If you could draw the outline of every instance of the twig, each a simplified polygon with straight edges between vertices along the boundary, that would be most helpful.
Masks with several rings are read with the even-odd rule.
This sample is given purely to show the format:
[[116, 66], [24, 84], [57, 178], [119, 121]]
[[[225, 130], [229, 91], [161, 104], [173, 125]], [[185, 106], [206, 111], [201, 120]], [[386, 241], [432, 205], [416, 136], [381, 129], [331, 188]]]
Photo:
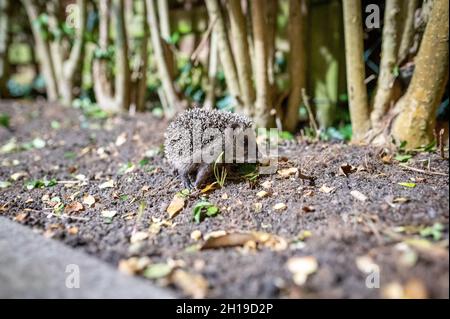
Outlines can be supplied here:
[[440, 155], [442, 159], [445, 159], [444, 146], [443, 138], [445, 130], [443, 129], [442, 128], [439, 132], [439, 140], [438, 138], [439, 145]]
[[190, 58], [191, 62], [194, 64], [195, 64], [198, 58], [198, 56], [201, 51], [206, 44], [213, 29], [217, 21], [218, 17], [216, 17], [209, 25], [202, 39], [197, 47], [192, 54]]
[[405, 168], [405, 169], [421, 173], [425, 174], [434, 175], [445, 176], [449, 176], [448, 174], [440, 172], [431, 171], [424, 170], [417, 168], [412, 167], [405, 164], [399, 164], [399, 166]]
[[302, 98], [306, 108], [307, 109], [310, 122], [310, 123], [315, 133], [317, 139], [319, 136], [318, 132], [319, 132], [318, 128], [317, 123], [312, 112], [312, 110], [309, 103], [309, 99], [307, 95], [306, 96], [306, 91], [303, 87], [301, 91], [302, 95]]

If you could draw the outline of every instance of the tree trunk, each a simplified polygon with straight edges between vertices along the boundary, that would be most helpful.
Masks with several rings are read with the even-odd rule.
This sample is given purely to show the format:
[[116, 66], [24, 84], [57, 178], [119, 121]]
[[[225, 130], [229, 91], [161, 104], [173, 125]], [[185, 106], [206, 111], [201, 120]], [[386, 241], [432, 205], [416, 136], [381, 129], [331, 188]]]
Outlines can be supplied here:
[[304, 14], [302, 8], [303, 0], [289, 0], [289, 13], [288, 32], [290, 47], [288, 64], [289, 62], [289, 71], [291, 84], [288, 105], [284, 120], [284, 128], [289, 131], [294, 132], [298, 123], [299, 109], [302, 102], [301, 90], [306, 86], [305, 58], [306, 58], [304, 42]]
[[[106, 111], [113, 112], [118, 112], [120, 111], [114, 101], [112, 93], [112, 86], [108, 74], [108, 60], [104, 57], [94, 57], [92, 72], [95, 96], [98, 106]], [[109, 41], [110, 11], [109, 11], [111, 0], [99, 0], [99, 31], [98, 50], [104, 54], [108, 51]]]
[[9, 71], [8, 50], [10, 42], [10, 24], [11, 22], [9, 17], [11, 13], [9, 3], [10, 0], [0, 0], [0, 98], [8, 97], [7, 82], [9, 75]]
[[426, 27], [422, 42], [418, 53], [415, 60], [416, 64], [414, 73], [410, 84], [406, 93], [396, 105], [396, 110], [400, 112], [393, 122], [392, 133], [397, 142], [406, 141], [408, 148], [414, 148], [419, 146], [428, 144], [433, 138], [433, 131], [435, 124], [436, 111], [442, 98], [448, 78], [448, 68], [449, 50], [448, 46], [449, 34], [449, 8], [447, 0], [435, 0], [429, 21]]
[[404, 23], [401, 38], [399, 49], [398, 58], [399, 63], [404, 62], [408, 56], [413, 43], [415, 31], [414, 25], [416, 9], [417, 9], [420, 0], [409, 0], [403, 2], [403, 8], [406, 12], [404, 13], [405, 15]]
[[171, 36], [170, 26], [169, 11], [169, 5], [168, 0], [158, 0], [157, 7], [158, 7], [159, 23], [160, 28], [161, 36], [165, 41], [169, 41]]
[[207, 95], [205, 99], [204, 109], [213, 109], [215, 104], [215, 96], [216, 80], [218, 65], [218, 55], [217, 34], [215, 33], [211, 33], [210, 40], [209, 60], [208, 71], [208, 82]]
[[277, 24], [278, 0], [270, 0], [266, 2], [266, 11], [267, 33], [267, 58], [268, 78], [269, 84], [271, 88], [271, 95], [274, 96], [275, 92], [275, 76], [274, 72], [275, 54], [275, 47]]
[[229, 93], [236, 101], [236, 112], [242, 112], [242, 106], [238, 99], [241, 95], [238, 76], [233, 58], [232, 52], [228, 38], [224, 20], [218, 0], [207, 0], [206, 5], [209, 17], [210, 23], [216, 22], [212, 32], [217, 33], [217, 38], [220, 61], [222, 65]]
[[61, 77], [63, 81], [62, 81], [60, 89], [60, 93], [62, 100], [63, 104], [68, 105], [72, 104], [73, 96], [73, 89], [75, 78], [76, 71], [80, 71], [83, 59], [84, 46], [85, 46], [84, 34], [86, 30], [87, 10], [87, 0], [78, 0], [77, 3], [79, 11], [79, 19], [78, 24], [76, 27], [76, 34], [73, 45], [70, 52], [69, 58], [63, 63], [63, 67]]
[[169, 118], [173, 117], [181, 109], [180, 103], [167, 64], [164, 54], [163, 46], [160, 34], [156, 11], [155, 0], [146, 0], [147, 8], [147, 19], [150, 29], [152, 45], [159, 75], [167, 102], [169, 112], [165, 115]]
[[363, 55], [364, 51], [363, 46], [363, 29], [361, 11], [361, 0], [343, 0], [344, 26], [346, 60], [347, 78], [347, 86], [350, 114], [352, 124], [353, 138], [354, 141], [362, 140], [370, 127], [369, 111], [368, 107], [367, 94], [365, 83], [365, 68]]
[[254, 52], [255, 68], [254, 72], [255, 80], [256, 92], [255, 113], [254, 120], [257, 127], [268, 127], [271, 121], [270, 111], [272, 107], [271, 104], [271, 100], [267, 69], [266, 34], [267, 36], [265, 18], [265, 1], [253, 0], [251, 4], [252, 19], [254, 43]]
[[255, 93], [252, 81], [252, 68], [249, 51], [245, 18], [242, 11], [240, 0], [229, 0], [228, 3], [232, 37], [235, 51], [234, 54], [239, 79], [239, 83], [245, 108], [245, 113], [249, 114], [249, 115], [253, 113], [253, 105], [255, 97]]
[[114, 4], [113, 6], [116, 30], [115, 39], [116, 70], [115, 79], [115, 99], [118, 109], [128, 109], [130, 104], [130, 70], [128, 60], [128, 46], [124, 14], [124, 0], [114, 0]]
[[387, 0], [386, 3], [382, 41], [382, 47], [380, 67], [380, 71], [373, 103], [373, 109], [371, 115], [371, 123], [373, 128], [376, 129], [380, 128], [383, 118], [393, 103], [393, 89], [395, 78], [394, 70], [397, 65], [397, 60], [399, 44], [398, 33], [399, 35], [399, 17], [401, 4], [399, 0]]
[[32, 30], [35, 42], [37, 56], [40, 62], [41, 71], [45, 80], [46, 85], [47, 99], [50, 101], [56, 101], [58, 98], [58, 88], [57, 81], [54, 68], [52, 61], [50, 49], [48, 41], [46, 40], [41, 32], [39, 24], [35, 22], [38, 21], [39, 17], [38, 9], [35, 1], [31, 0], [21, 0], [24, 6], [28, 16]]
[[143, 14], [142, 27], [144, 31], [143, 39], [141, 45], [139, 52], [139, 67], [137, 71], [138, 75], [136, 87], [135, 102], [136, 106], [136, 110], [142, 112], [145, 110], [145, 100], [147, 88], [147, 78], [148, 56], [148, 49], [149, 29], [148, 24], [146, 20], [147, 12], [147, 8], [144, 0], [143, 10]]

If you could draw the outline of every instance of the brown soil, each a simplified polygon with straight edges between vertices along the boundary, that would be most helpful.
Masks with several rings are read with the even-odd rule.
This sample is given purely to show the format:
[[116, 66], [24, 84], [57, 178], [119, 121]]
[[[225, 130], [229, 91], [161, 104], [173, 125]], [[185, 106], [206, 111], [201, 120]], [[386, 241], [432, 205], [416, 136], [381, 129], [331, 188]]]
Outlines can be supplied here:
[[[449, 298], [448, 220], [449, 214], [449, 161], [434, 153], [420, 153], [409, 160], [408, 166], [440, 172], [448, 176], [419, 173], [400, 167], [397, 161], [383, 162], [380, 149], [367, 146], [353, 146], [337, 143], [328, 144], [322, 143], [293, 142], [281, 144], [282, 167], [298, 167], [303, 174], [315, 177], [313, 182], [294, 176], [284, 178], [278, 174], [259, 176], [255, 185], [246, 181], [228, 181], [222, 189], [213, 190], [205, 196], [221, 210], [220, 214], [196, 224], [192, 219], [192, 209], [199, 197], [190, 197], [184, 209], [172, 220], [172, 226], [162, 227], [161, 231], [136, 245], [129, 244], [133, 230], [147, 231], [154, 218], [168, 219], [166, 208], [176, 193], [182, 190], [181, 183], [173, 176], [161, 152], [149, 159], [149, 163], [143, 166], [138, 164], [145, 156], [146, 151], [160, 149], [167, 123], [148, 114], [115, 117], [100, 121], [88, 119], [77, 110], [47, 104], [4, 101], [0, 103], [0, 112], [11, 115], [11, 131], [0, 126], [0, 148], [14, 137], [18, 145], [39, 138], [47, 142], [45, 147], [0, 154], [0, 181], [10, 180], [12, 174], [23, 171], [29, 175], [0, 190], [0, 215], [13, 219], [66, 244], [85, 251], [115, 266], [122, 260], [135, 256], [148, 256], [153, 263], [165, 263], [173, 259], [189, 273], [201, 275], [208, 283], [207, 297], [245, 298], [262, 297], [376, 298], [391, 296], [394, 282], [402, 285], [407, 296], [425, 296], [435, 298]], [[187, 249], [198, 242], [191, 238], [193, 230], [200, 230], [203, 235], [213, 231], [260, 231], [278, 235], [291, 244], [286, 249], [275, 250], [265, 246], [233, 247], [203, 250]], [[67, 205], [73, 201], [82, 202], [87, 193], [96, 197], [95, 207], [72, 213], [68, 219], [52, 214], [52, 208], [42, 199], [44, 195], [58, 197]], [[293, 256], [314, 256], [318, 263], [318, 270], [309, 276], [304, 285], [296, 285], [285, 263]], [[369, 255], [380, 268], [381, 289], [370, 289], [365, 286], [366, 275], [356, 265], [357, 257]], [[48, 178], [63, 181], [75, 181], [78, 174], [86, 175], [86, 183], [59, 183], [52, 187], [27, 190], [25, 184], [27, 180]], [[419, 230], [437, 223], [443, 224], [442, 238], [429, 238]], [[267, 197], [259, 198], [255, 195], [264, 188], [260, 184], [270, 180], [272, 184]], [[339, 169], [345, 162], [359, 169], [346, 175], [339, 174]], [[118, 211], [110, 223], [100, 213], [105, 210]], [[155, 281], [184, 295], [179, 286], [168, 284], [166, 279]], [[360, 201], [349, 193], [356, 190], [367, 196], [367, 201]], [[402, 250], [406, 247], [418, 261], [408, 262]], [[110, 179], [115, 181], [115, 187], [100, 189], [99, 185]], [[135, 164], [135, 169], [124, 173], [121, 167], [129, 162]], [[278, 212], [272, 208], [277, 203], [285, 203], [288, 209]], [[410, 188], [397, 184], [401, 182], [411, 182], [412, 177], [417, 187]], [[136, 216], [141, 202], [146, 204], [141, 219]], [[335, 189], [330, 194], [319, 190], [324, 184]], [[310, 230], [311, 236], [299, 242], [299, 235]], [[57, 129], [51, 127], [51, 121], [58, 121], [62, 126]], [[254, 212], [256, 202], [262, 203], [262, 211]], [[117, 143], [121, 134], [127, 139], [123, 144]], [[407, 198], [406, 202], [392, 203], [397, 198]], [[398, 227], [406, 227], [401, 233]]]

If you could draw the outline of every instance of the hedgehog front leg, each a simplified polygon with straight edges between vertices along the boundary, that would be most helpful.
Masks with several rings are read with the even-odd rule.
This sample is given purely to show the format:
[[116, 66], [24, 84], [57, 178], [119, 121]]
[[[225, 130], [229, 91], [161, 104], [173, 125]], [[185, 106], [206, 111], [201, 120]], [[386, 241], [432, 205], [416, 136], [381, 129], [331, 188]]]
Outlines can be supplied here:
[[207, 178], [211, 176], [212, 171], [211, 166], [212, 168], [212, 164], [202, 163], [204, 164], [200, 165], [197, 171], [196, 179], [194, 183], [194, 185], [197, 189], [198, 188], [204, 183]]

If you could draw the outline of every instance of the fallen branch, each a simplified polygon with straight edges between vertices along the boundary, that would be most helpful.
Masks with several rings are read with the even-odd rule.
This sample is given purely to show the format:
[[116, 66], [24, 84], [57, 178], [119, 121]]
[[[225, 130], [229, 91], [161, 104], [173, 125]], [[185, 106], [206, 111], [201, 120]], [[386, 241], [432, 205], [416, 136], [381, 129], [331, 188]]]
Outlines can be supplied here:
[[210, 24], [207, 29], [205, 33], [205, 34], [197, 47], [192, 54], [190, 58], [191, 62], [194, 64], [196, 64], [198, 57], [199, 53], [201, 52], [203, 48], [206, 44], [215, 25], [218, 19], [218, 17], [216, 17]]
[[399, 164], [399, 166], [405, 169], [421, 173], [431, 175], [448, 176], [449, 176], [448, 174], [440, 172], [430, 171], [424, 170], [417, 168], [412, 167], [405, 164]]

